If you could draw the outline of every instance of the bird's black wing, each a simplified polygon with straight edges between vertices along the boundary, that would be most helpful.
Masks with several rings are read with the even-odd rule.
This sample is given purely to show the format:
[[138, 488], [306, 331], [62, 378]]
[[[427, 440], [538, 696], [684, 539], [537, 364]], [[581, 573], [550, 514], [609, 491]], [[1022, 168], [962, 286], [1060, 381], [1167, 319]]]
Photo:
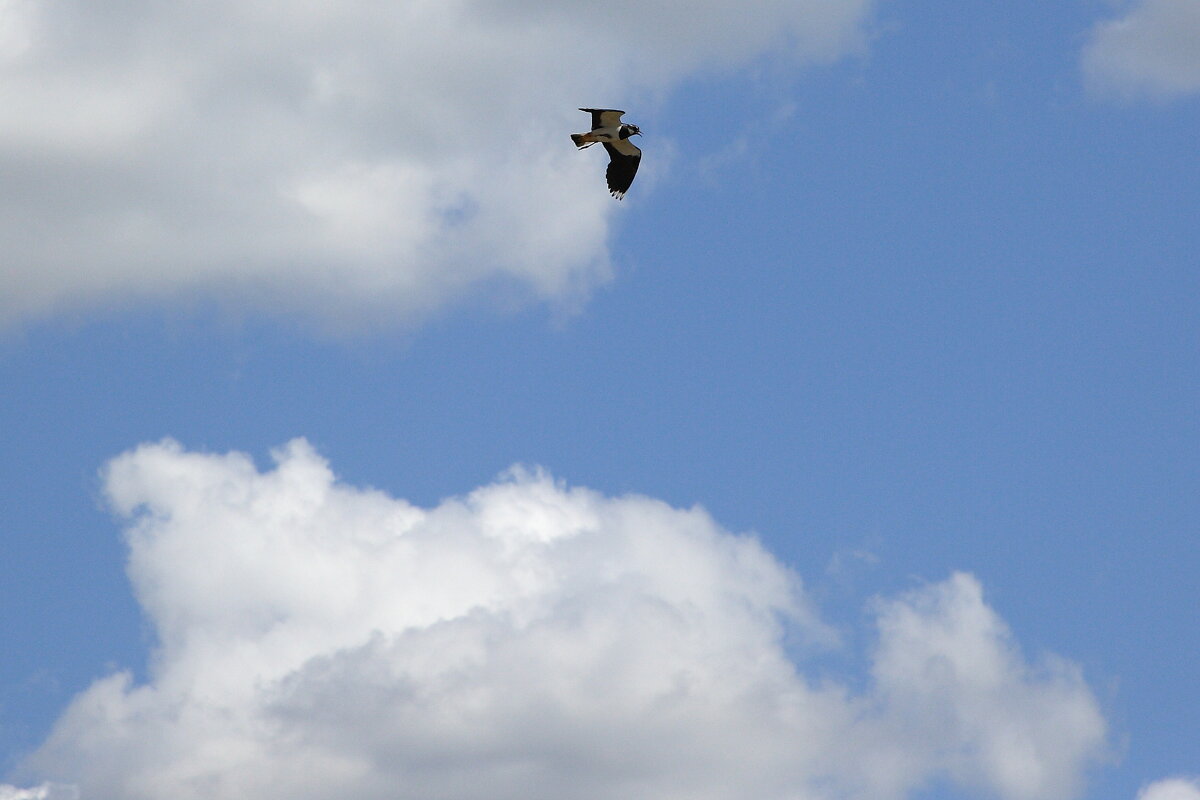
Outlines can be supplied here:
[[611, 193], [616, 199], [621, 199], [631, 186], [639, 166], [641, 157], [641, 151], [627, 139], [612, 143], [605, 142], [604, 146], [610, 156], [610, 163], [606, 172], [607, 183]]
[[579, 110], [592, 114], [592, 130], [603, 127], [614, 127], [620, 125], [622, 115], [626, 112], [620, 110], [610, 109], [580, 108]]

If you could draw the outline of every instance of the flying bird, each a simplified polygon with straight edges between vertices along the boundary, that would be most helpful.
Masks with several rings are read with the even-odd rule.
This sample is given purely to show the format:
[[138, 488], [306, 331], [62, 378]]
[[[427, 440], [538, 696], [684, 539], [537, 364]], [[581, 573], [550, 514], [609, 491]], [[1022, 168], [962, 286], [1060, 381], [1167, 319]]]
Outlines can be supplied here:
[[579, 108], [592, 115], [592, 126], [589, 132], [581, 134], [571, 134], [571, 139], [579, 149], [584, 149], [598, 142], [603, 144], [611, 159], [606, 172], [607, 185], [612, 196], [620, 200], [629, 189], [637, 171], [641, 157], [641, 150], [630, 141], [631, 136], [642, 134], [638, 126], [620, 122], [624, 111], [612, 109]]

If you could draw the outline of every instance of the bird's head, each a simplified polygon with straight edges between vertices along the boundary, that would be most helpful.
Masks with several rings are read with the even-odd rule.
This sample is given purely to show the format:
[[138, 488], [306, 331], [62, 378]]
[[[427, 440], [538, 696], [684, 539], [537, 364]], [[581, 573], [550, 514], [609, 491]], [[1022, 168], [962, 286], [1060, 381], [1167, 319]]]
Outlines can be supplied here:
[[640, 127], [630, 124], [622, 124], [621, 138], [628, 138], [634, 135], [641, 135]]

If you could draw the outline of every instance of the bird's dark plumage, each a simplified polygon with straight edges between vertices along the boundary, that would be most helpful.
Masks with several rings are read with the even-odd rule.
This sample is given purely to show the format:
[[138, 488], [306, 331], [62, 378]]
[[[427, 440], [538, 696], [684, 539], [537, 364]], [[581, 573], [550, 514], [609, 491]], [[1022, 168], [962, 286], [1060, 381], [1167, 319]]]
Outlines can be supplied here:
[[605, 141], [604, 145], [610, 157], [610, 162], [606, 172], [607, 184], [611, 194], [618, 199], [623, 199], [624, 194], [628, 191], [636, 174], [641, 158], [641, 150], [626, 139], [614, 144]]

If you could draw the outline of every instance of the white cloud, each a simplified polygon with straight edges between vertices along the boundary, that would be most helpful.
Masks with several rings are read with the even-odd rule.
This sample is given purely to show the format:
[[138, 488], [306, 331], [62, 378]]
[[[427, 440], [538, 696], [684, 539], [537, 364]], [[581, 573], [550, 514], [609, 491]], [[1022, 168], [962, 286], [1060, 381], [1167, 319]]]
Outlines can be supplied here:
[[324, 461], [299, 439], [275, 454], [275, 468], [260, 472], [247, 456], [192, 453], [171, 442], [142, 446], [111, 461], [104, 473], [105, 494], [127, 524], [129, 576], [158, 641], [145, 684], [122, 672], [100, 679], [73, 701], [25, 771], [29, 777], [76, 783], [84, 800], [356, 797], [472, 800], [562, 796], [709, 800], [903, 797], [932, 781], [945, 780], [1008, 800], [1060, 800], [1077, 793], [1083, 771], [1104, 750], [1105, 724], [1078, 670], [1055, 658], [1031, 667], [971, 576], [961, 574], [877, 605], [878, 643], [862, 691], [805, 663], [837, 640], [809, 605], [799, 578], [753, 539], [724, 532], [702, 509], [680, 510], [639, 495], [611, 498], [524, 470], [431, 509], [337, 482]]
[[1157, 98], [1171, 98], [1200, 91], [1200, 4], [1192, 0], [1138, 0], [1121, 18], [1099, 23], [1092, 30], [1083, 55], [1084, 72], [1089, 84], [1098, 91], [1128, 97], [1147, 96]]
[[1138, 800], [1200, 800], [1200, 779], [1179, 777], [1157, 781], [1146, 786], [1138, 793]]
[[879, 616], [881, 642], [874, 669], [878, 691], [891, 711], [897, 735], [916, 736], [928, 750], [928, 758], [965, 784], [989, 788], [1010, 798], [1069, 797], [1081, 790], [1078, 767], [1093, 752], [1103, 727], [1092, 702], [1083, 702], [1080, 690], [1084, 683], [1077, 667], [1053, 656], [1034, 668], [1026, 664], [1007, 626], [983, 601], [980, 583], [968, 575], [958, 574], [942, 584], [928, 587], [882, 609]]
[[77, 788], [73, 786], [58, 785], [46, 783], [39, 786], [28, 788], [22, 788], [6, 784], [0, 784], [0, 800], [79, 800], [79, 794]]
[[[0, 323], [72, 305], [127, 301], [196, 291], [307, 314], [334, 325], [418, 317], [455, 297], [498, 281], [548, 301], [577, 297], [607, 276], [606, 238], [617, 205], [603, 188], [603, 157], [575, 153], [566, 136], [587, 122], [577, 105], [627, 104], [668, 88], [691, 72], [728, 67], [768, 51], [789, 53], [801, 61], [828, 60], [855, 49], [870, 0], [705, 0], [681, 6], [660, 0], [567, 4], [545, 0], [411, 0], [407, 2], [224, 0], [197, 5], [143, 1], [113, 4], [0, 0], [0, 213]], [[665, 143], [670, 131], [646, 131]]]

